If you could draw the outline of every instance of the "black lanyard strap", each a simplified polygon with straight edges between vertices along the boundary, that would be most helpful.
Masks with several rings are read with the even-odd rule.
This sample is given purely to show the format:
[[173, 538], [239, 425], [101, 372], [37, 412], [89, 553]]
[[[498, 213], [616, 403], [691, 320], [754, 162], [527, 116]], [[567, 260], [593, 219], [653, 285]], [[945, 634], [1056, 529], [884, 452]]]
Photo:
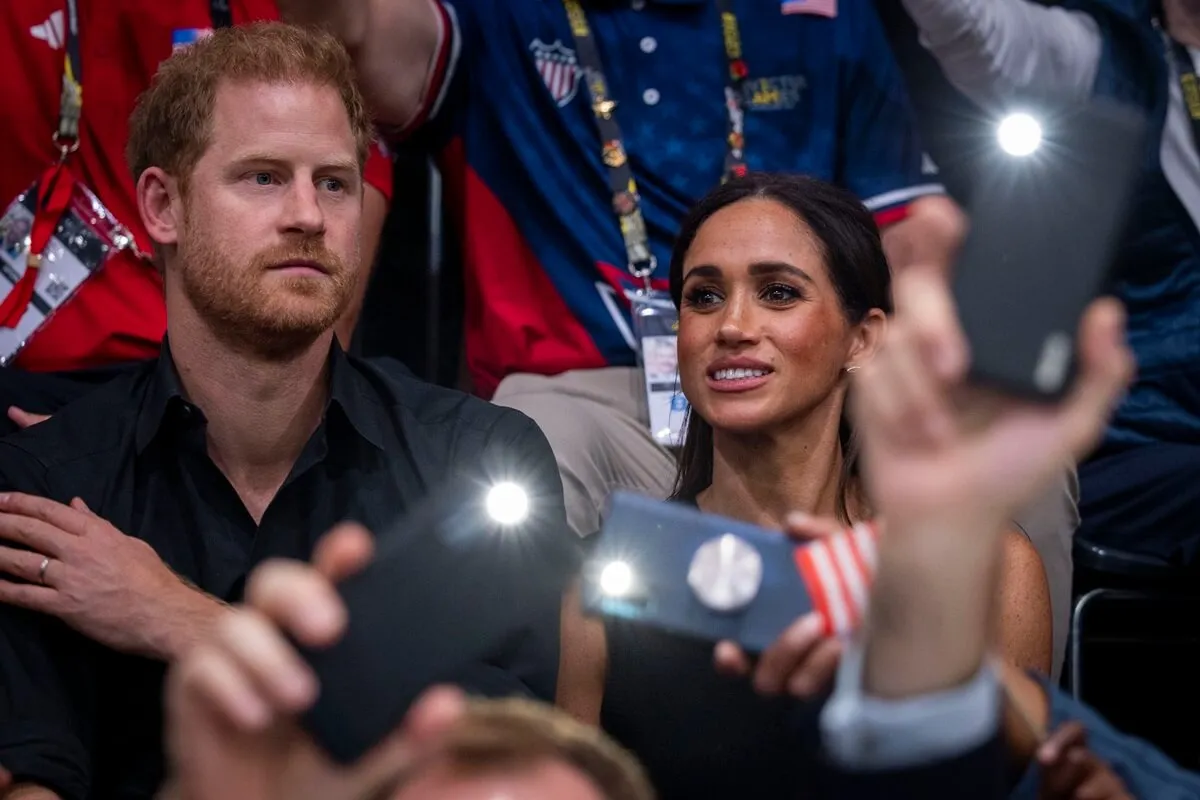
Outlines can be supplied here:
[[[592, 103], [592, 108], [602, 146], [602, 159], [605, 164], [614, 210], [618, 218], [626, 249], [628, 271], [643, 282], [646, 289], [650, 289], [650, 278], [658, 265], [649, 248], [649, 241], [636, 182], [630, 166], [622, 132], [615, 113], [617, 102], [611, 97], [595, 38], [579, 0], [563, 0]], [[744, 85], [748, 71], [742, 56], [741, 38], [736, 17], [732, 10], [732, 0], [717, 0], [729, 75], [725, 89], [725, 106], [727, 110], [726, 153], [722, 182], [743, 175], [747, 170], [744, 152]]]
[[[83, 73], [78, 0], [66, 0], [66, 48], [63, 71], [58, 124], [54, 136], [54, 141], [64, 158], [79, 147], [79, 128], [83, 105]], [[232, 14], [228, 0], [210, 0], [210, 13], [214, 28], [230, 27], [232, 23]]]
[[229, 0], [210, 0], [210, 12], [213, 28], [215, 29], [231, 27], [233, 23]]
[[54, 135], [54, 142], [59, 147], [62, 159], [78, 148], [80, 122], [83, 103], [83, 76], [77, 0], [67, 0], [66, 49], [62, 79], [58, 125]]

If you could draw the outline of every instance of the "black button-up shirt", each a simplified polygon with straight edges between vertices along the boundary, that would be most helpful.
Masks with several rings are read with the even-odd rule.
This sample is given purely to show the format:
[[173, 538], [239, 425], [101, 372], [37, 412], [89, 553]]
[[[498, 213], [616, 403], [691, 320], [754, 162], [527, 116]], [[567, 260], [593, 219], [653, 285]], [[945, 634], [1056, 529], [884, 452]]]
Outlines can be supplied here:
[[[268, 557], [307, 559], [317, 538], [337, 523], [352, 519], [383, 535], [419, 537], [424, 532], [393, 526], [397, 518], [436, 488], [461, 477], [516, 478], [529, 485], [540, 510], [521, 535], [522, 560], [512, 576], [512, 597], [528, 613], [506, 642], [505, 653], [486, 656], [489, 670], [499, 665], [512, 682], [508, 689], [551, 700], [557, 679], [560, 593], [578, 565], [578, 544], [565, 525], [561, 486], [552, 452], [540, 430], [524, 415], [347, 357], [336, 347], [332, 348], [327, 413], [257, 526], [231, 485], [206, 454], [204, 413], [185, 399], [167, 347], [158, 360], [107, 385], [43, 423], [0, 441], [0, 489], [27, 492], [67, 503], [76, 495], [121, 531], [149, 542], [169, 567], [218, 599], [239, 600], [248, 571]], [[112, 651], [84, 638], [53, 618], [0, 605], [0, 762], [16, 779], [50, 787], [66, 799], [151, 797], [163, 779], [162, 714], [163, 664]], [[399, 609], [400, 624], [422, 625], [424, 621]]]

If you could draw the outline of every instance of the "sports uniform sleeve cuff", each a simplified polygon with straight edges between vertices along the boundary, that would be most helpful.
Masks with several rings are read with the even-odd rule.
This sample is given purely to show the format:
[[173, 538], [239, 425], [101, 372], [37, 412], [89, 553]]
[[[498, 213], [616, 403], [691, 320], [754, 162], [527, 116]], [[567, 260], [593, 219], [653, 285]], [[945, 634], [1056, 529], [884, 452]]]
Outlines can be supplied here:
[[877, 224], [881, 229], [907, 218], [911, 204], [924, 197], [946, 195], [946, 188], [939, 182], [928, 182], [880, 193], [864, 199], [863, 203], [874, 216]]
[[901, 769], [959, 756], [979, 748], [996, 735], [1001, 717], [999, 682], [994, 668], [989, 664], [967, 684], [950, 690], [896, 701], [873, 698], [865, 695], [862, 688], [863, 648], [859, 642], [849, 644], [840, 664], [834, 693], [822, 712], [820, 724], [825, 750], [832, 760], [842, 768], [867, 771]]
[[381, 131], [391, 142], [401, 142], [408, 138], [425, 123], [437, 117], [444, 103], [459, 66], [463, 35], [456, 11], [453, 6], [440, 0], [427, 0], [435, 4], [439, 26], [439, 38], [433, 61], [430, 66], [430, 74], [421, 105], [414, 117], [402, 126], [391, 126], [381, 127]]

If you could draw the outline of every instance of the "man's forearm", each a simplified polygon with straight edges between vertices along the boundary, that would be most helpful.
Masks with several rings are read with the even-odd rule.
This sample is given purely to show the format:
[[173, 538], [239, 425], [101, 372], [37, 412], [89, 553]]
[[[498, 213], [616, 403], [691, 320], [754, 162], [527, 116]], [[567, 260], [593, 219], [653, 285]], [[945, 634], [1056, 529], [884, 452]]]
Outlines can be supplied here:
[[944, 270], [949, 268], [965, 235], [967, 224], [965, 216], [952, 199], [943, 195], [933, 195], [916, 199], [909, 207], [907, 217], [885, 228], [882, 233], [882, 243], [892, 270], [899, 271], [912, 265], [931, 266]]
[[864, 692], [880, 699], [899, 699], [944, 691], [962, 685], [978, 674], [994, 639], [996, 601], [1001, 565], [1000, 537], [968, 529], [931, 534], [925, 531], [910, 537], [899, 531], [890, 531], [881, 541], [878, 570], [865, 630]]
[[365, 40], [369, 28], [370, 8], [376, 0], [276, 0], [282, 18], [291, 23], [321, 27], [335, 35], [349, 49], [360, 47]]
[[1046, 7], [1024, 0], [902, 0], [921, 33], [922, 41], [938, 60], [951, 83], [976, 102], [984, 105], [1007, 99], [1015, 92], [1033, 91], [1084, 99], [1090, 95], [1100, 62], [1102, 43], [1098, 26], [1092, 18], [1082, 12]]
[[145, 655], [170, 664], [191, 649], [195, 644], [208, 638], [213, 628], [230, 609], [228, 605], [194, 587], [185, 586], [186, 594], [165, 603], [156, 612], [157, 616]]
[[354, 60], [358, 78], [376, 121], [387, 128], [405, 128], [421, 110], [429, 86], [439, 42], [449, 33], [443, 29], [437, 0], [276, 0], [282, 16], [288, 22], [322, 27], [339, 38]]

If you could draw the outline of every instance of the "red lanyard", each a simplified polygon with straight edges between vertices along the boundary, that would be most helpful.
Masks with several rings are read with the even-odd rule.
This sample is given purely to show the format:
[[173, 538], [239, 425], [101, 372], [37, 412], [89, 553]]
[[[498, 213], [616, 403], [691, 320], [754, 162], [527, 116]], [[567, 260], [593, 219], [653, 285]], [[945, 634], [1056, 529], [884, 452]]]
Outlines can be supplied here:
[[53, 137], [60, 154], [58, 161], [46, 169], [38, 179], [35, 205], [25, 270], [21, 278], [0, 304], [0, 327], [15, 328], [23, 317], [33, 297], [44, 252], [61, 219], [68, 209], [72, 198], [74, 182], [65, 165], [68, 158], [79, 147], [79, 124], [82, 108], [82, 69], [77, 0], [67, 0], [67, 38], [63, 72], [58, 125]]

